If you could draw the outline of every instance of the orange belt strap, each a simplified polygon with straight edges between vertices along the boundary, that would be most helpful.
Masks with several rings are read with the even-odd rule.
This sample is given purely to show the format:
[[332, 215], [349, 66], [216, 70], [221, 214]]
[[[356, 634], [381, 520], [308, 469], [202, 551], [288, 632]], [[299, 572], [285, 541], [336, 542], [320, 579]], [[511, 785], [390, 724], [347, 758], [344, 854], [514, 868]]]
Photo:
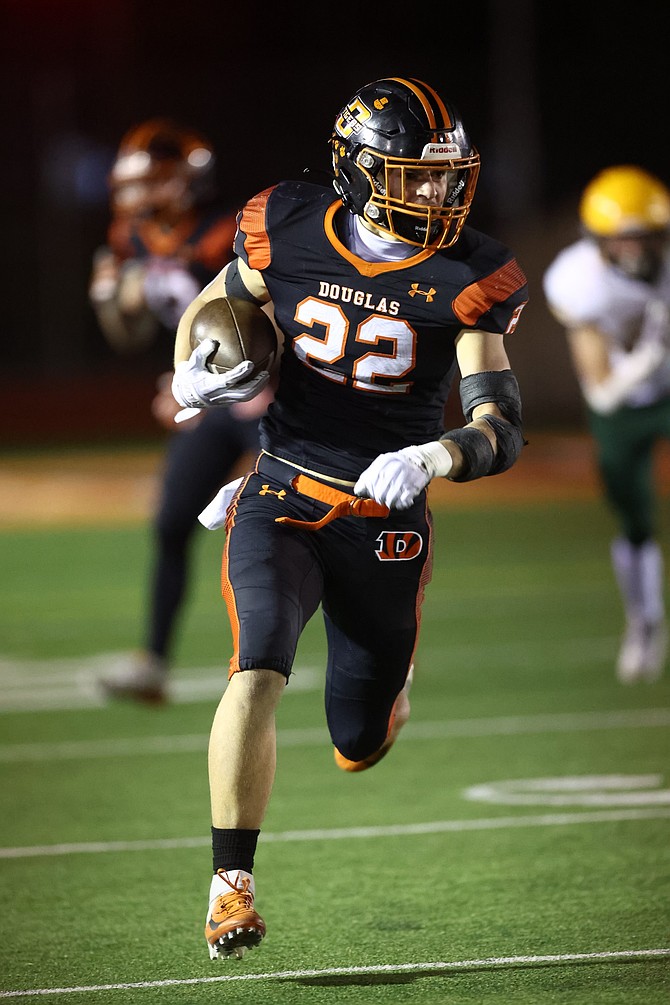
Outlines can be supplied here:
[[351, 495], [315, 480], [303, 474], [299, 474], [292, 479], [291, 484], [295, 491], [330, 505], [331, 509], [318, 521], [302, 521], [287, 517], [276, 518], [276, 522], [311, 531], [316, 531], [337, 518], [344, 516], [371, 517], [387, 517], [390, 512], [388, 507], [371, 499], [366, 499]]

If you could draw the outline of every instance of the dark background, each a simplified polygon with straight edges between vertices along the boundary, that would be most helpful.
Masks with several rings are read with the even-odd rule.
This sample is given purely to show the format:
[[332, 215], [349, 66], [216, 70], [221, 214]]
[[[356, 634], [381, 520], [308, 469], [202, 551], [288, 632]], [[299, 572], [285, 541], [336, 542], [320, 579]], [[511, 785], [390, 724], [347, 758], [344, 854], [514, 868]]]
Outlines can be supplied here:
[[541, 290], [542, 272], [559, 248], [577, 236], [576, 204], [582, 188], [603, 165], [636, 162], [668, 180], [668, 4], [644, 0], [615, 13], [610, 3], [533, 3], [528, 0], [406, 4], [395, 14], [387, 4], [229, 3], [218, 0], [2, 0], [0, 36], [2, 242], [3, 372], [0, 381], [0, 417], [6, 442], [52, 438], [75, 425], [80, 435], [99, 436], [150, 432], [147, 403], [158, 367], [170, 359], [171, 346], [159, 346], [131, 359], [115, 356], [99, 333], [85, 296], [92, 254], [104, 238], [107, 221], [106, 176], [120, 138], [130, 125], [155, 115], [169, 114], [207, 133], [217, 149], [220, 186], [232, 208], [272, 182], [329, 167], [327, 139], [336, 113], [360, 85], [382, 76], [407, 75], [425, 80], [457, 105], [482, 156], [482, 175], [470, 223], [508, 242], [530, 278], [531, 301], [507, 347], [524, 392], [527, 422], [538, 426], [580, 421], [580, 404], [560, 330], [546, 313]]

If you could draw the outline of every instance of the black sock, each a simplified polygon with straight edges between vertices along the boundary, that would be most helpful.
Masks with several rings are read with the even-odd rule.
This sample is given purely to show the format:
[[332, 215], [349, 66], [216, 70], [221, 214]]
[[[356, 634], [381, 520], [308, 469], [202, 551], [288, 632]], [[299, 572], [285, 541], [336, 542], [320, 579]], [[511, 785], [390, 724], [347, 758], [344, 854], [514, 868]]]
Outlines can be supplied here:
[[237, 869], [252, 873], [256, 848], [260, 830], [244, 829], [220, 829], [212, 826], [213, 869], [215, 873], [220, 869], [227, 871]]

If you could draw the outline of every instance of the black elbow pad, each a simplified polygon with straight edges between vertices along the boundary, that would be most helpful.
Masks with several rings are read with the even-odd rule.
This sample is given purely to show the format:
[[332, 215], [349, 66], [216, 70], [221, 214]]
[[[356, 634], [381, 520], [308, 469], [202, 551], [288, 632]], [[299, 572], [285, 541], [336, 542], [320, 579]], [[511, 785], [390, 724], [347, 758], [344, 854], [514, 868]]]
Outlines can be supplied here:
[[485, 419], [496, 435], [496, 449], [495, 458], [486, 475], [493, 475], [508, 470], [518, 458], [525, 443], [522, 431], [522, 406], [518, 382], [511, 369], [500, 371], [485, 371], [469, 375], [462, 379], [460, 385], [460, 393], [463, 412], [467, 422], [471, 422], [474, 409], [479, 405], [493, 403], [497, 405], [504, 418], [488, 414], [479, 417]]
[[525, 441], [520, 427], [504, 419], [491, 415], [485, 415], [480, 417], [484, 419], [493, 430], [496, 436], [496, 451], [494, 460], [487, 475], [494, 475], [508, 470], [517, 460], [526, 441]]
[[457, 482], [463, 482], [477, 479], [492, 473], [492, 466], [495, 460], [493, 448], [486, 434], [474, 427], [469, 426], [449, 431], [442, 436], [441, 440], [450, 440], [460, 447], [463, 457], [463, 469], [459, 476], [451, 476], [450, 480]]

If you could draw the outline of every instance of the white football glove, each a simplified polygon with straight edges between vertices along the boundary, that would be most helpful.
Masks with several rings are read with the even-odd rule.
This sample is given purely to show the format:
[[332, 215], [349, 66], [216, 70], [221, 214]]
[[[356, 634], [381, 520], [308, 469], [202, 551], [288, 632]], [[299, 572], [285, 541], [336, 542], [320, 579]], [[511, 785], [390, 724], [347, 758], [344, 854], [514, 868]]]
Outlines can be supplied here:
[[225, 525], [227, 512], [233, 497], [239, 486], [243, 480], [243, 476], [223, 486], [214, 498], [199, 515], [198, 519], [201, 524], [208, 529], [215, 530]]
[[244, 380], [254, 367], [252, 361], [244, 360], [225, 374], [216, 374], [209, 371], [206, 364], [207, 358], [217, 349], [217, 343], [211, 339], [204, 339], [193, 351], [188, 360], [177, 363], [172, 383], [172, 394], [184, 410], [174, 418], [177, 423], [193, 416], [194, 412], [204, 407], [223, 406], [238, 402], [248, 401], [258, 394], [270, 379], [269, 371], [262, 371], [250, 380]]
[[354, 487], [354, 493], [359, 496], [371, 498], [390, 508], [407, 509], [435, 476], [447, 476], [453, 465], [453, 459], [446, 448], [439, 440], [419, 446], [410, 446], [395, 452], [379, 455], [360, 476]]

